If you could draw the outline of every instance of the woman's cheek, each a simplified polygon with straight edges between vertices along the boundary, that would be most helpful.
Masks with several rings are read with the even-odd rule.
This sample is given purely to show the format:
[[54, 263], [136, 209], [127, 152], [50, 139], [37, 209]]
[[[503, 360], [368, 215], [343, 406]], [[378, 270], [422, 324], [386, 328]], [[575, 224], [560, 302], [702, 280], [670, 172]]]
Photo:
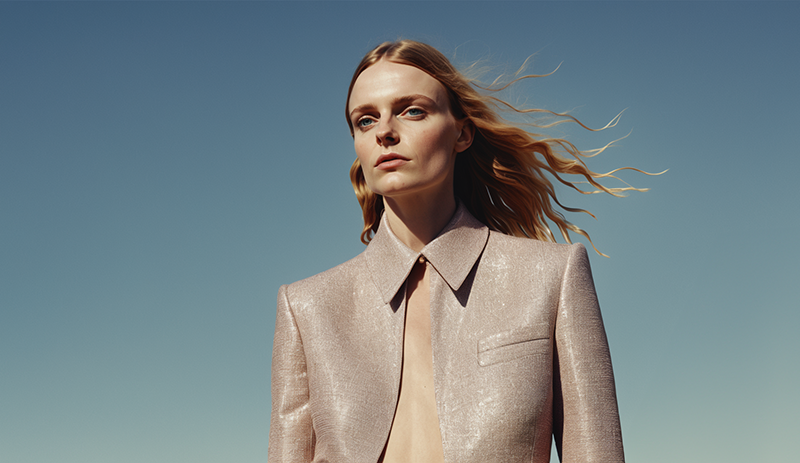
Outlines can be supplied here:
[[367, 159], [368, 155], [367, 151], [363, 145], [363, 142], [356, 140], [354, 148], [355, 148], [355, 152], [358, 159], [362, 167], [362, 170], [366, 176], [367, 170], [366, 168], [369, 164], [369, 160]]

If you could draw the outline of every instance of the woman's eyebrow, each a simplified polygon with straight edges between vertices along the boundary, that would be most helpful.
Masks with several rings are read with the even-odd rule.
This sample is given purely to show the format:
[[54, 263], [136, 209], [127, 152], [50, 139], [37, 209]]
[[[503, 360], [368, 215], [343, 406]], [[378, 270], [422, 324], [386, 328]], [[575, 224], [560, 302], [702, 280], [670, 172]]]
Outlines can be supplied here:
[[419, 99], [425, 100], [427, 104], [436, 105], [435, 101], [427, 96], [420, 94], [413, 94], [394, 99], [392, 102], [393, 105], [403, 104], [407, 104]]
[[[425, 100], [426, 103], [430, 105], [436, 105], [435, 101], [429, 97], [421, 94], [412, 94], [399, 97], [392, 100], [391, 104], [394, 106], [405, 104], [408, 104], [416, 100]], [[375, 108], [375, 104], [368, 103], [366, 104], [360, 105], [351, 110], [350, 114], [351, 118], [355, 113], [360, 112], [364, 112]]]

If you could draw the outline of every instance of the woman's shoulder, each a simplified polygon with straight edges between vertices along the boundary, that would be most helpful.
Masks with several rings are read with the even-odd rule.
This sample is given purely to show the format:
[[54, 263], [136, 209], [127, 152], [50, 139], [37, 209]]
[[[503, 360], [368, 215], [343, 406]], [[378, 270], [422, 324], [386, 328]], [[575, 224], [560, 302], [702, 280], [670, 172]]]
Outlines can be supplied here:
[[546, 241], [524, 237], [511, 236], [497, 231], [491, 231], [487, 245], [500, 251], [512, 253], [521, 257], [529, 257], [532, 255], [566, 259], [571, 255], [575, 253], [586, 253], [585, 246], [581, 243], [566, 244]]
[[296, 294], [312, 294], [322, 292], [329, 294], [333, 291], [345, 289], [357, 281], [362, 281], [361, 275], [365, 270], [364, 252], [363, 252], [341, 264], [317, 274], [283, 286], [289, 295]]
[[503, 267], [513, 268], [518, 272], [537, 272], [546, 271], [553, 274], [562, 275], [571, 267], [576, 266], [589, 268], [589, 260], [587, 250], [582, 243], [567, 244], [543, 241], [524, 237], [517, 237], [491, 231], [484, 254], [484, 260], [494, 260], [497, 264], [502, 263]]

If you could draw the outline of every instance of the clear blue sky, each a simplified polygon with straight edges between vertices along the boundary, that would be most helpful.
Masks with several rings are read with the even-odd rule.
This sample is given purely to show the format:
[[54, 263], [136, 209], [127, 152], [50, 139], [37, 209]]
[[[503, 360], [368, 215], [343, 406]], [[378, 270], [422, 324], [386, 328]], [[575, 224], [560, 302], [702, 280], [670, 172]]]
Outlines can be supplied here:
[[7, 463], [87, 463], [262, 462], [266, 460], [271, 348], [277, 287], [324, 270], [360, 253], [360, 213], [346, 175], [354, 155], [343, 112], [347, 84], [360, 56], [380, 42], [402, 37], [427, 41], [461, 63], [484, 57], [500, 71], [514, 69], [534, 52], [533, 72], [546, 73], [563, 63], [555, 75], [519, 86], [512, 96], [538, 107], [571, 113], [598, 127], [626, 108], [619, 126], [595, 135], [564, 129], [584, 149], [632, 134], [591, 164], [599, 170], [625, 165], [669, 173], [657, 178], [625, 174], [626, 181], [652, 190], [625, 198], [564, 196], [566, 203], [595, 211], [598, 221], [573, 216], [611, 258], [591, 257], [613, 355], [626, 451], [631, 463], [792, 461], [797, 458], [800, 408], [800, 247], [797, 242], [799, 149], [800, 4], [795, 2], [441, 3], [0, 3], [0, 461]]

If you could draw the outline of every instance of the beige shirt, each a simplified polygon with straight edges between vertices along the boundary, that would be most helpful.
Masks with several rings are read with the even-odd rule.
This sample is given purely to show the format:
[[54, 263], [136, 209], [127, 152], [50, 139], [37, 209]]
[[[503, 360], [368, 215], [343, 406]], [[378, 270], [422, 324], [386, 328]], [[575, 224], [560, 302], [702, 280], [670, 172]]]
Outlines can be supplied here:
[[268, 462], [376, 462], [386, 444], [397, 402], [401, 374], [406, 278], [420, 255], [424, 255], [434, 271], [430, 272], [431, 326], [435, 391], [445, 462], [548, 463], [553, 435], [565, 463], [624, 462], [611, 360], [585, 248], [513, 237], [490, 231], [461, 205], [441, 234], [418, 253], [410, 250], [391, 233], [385, 219], [367, 249], [354, 259], [313, 277], [280, 288], [272, 366], [272, 409]]

